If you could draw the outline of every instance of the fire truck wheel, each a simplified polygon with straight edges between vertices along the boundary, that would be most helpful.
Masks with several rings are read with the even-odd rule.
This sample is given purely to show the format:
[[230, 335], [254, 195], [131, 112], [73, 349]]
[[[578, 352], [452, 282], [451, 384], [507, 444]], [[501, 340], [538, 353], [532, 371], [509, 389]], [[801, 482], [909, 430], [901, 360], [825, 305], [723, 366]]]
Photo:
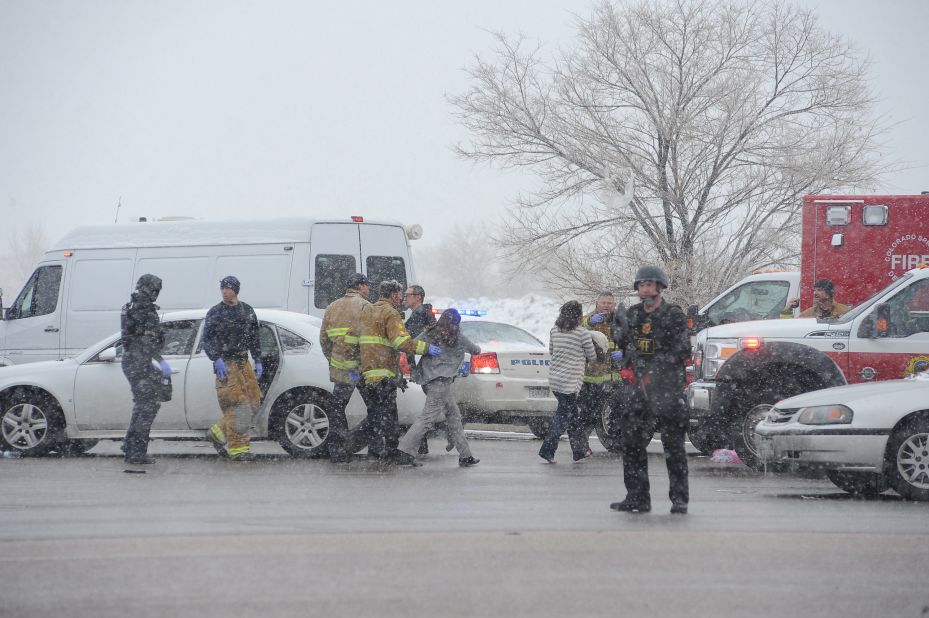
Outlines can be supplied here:
[[802, 386], [799, 382], [792, 380], [786, 380], [778, 385], [766, 385], [743, 399], [739, 408], [739, 412], [731, 423], [729, 432], [731, 444], [745, 464], [755, 470], [762, 470], [764, 465], [759, 454], [755, 439], [754, 428], [768, 413], [775, 403], [783, 399], [811, 390]]
[[887, 458], [890, 484], [898, 494], [910, 500], [929, 501], [929, 414], [923, 413], [922, 415], [909, 418], [892, 433], [888, 443]]

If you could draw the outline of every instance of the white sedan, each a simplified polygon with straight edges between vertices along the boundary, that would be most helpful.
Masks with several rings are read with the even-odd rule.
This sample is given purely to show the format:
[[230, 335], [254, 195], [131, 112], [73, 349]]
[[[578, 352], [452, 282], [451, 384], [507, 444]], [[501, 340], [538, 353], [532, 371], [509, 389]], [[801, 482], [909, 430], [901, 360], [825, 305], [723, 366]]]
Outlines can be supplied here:
[[859, 495], [876, 495], [890, 488], [908, 499], [929, 501], [929, 372], [924, 372], [915, 378], [844, 386], [811, 392], [778, 402], [755, 428], [761, 456], [767, 463], [786, 464], [792, 468], [825, 468], [830, 480], [844, 491]]
[[[82, 452], [103, 439], [123, 439], [132, 411], [131, 391], [120, 366], [121, 345], [118, 333], [90, 347], [74, 358], [0, 368], [0, 448], [38, 455], [51, 451]], [[320, 319], [306, 315], [282, 311], [257, 309], [264, 374], [260, 382], [263, 403], [253, 421], [252, 438], [276, 440], [293, 456], [325, 455], [329, 426], [328, 409], [332, 385], [328, 376], [328, 365], [318, 345]], [[200, 340], [205, 310], [192, 310], [166, 314], [162, 320], [167, 334], [162, 353], [172, 368], [173, 397], [162, 405], [152, 427], [151, 437], [174, 440], [203, 440], [207, 429], [222, 416], [216, 395], [212, 363], [201, 349]], [[424, 406], [425, 397], [420, 387], [412, 385], [397, 398], [400, 425], [409, 426]], [[362, 420], [366, 410], [357, 391], [346, 409], [350, 425]]]

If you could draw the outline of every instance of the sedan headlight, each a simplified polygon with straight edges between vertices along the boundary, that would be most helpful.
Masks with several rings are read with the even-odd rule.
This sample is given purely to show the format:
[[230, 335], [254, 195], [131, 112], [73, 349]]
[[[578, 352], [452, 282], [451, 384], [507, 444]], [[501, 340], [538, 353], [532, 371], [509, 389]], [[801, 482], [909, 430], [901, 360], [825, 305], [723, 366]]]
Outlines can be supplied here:
[[848, 424], [852, 422], [853, 412], [850, 408], [844, 405], [826, 405], [802, 408], [798, 417], [797, 422], [801, 424], [812, 425], [841, 424]]

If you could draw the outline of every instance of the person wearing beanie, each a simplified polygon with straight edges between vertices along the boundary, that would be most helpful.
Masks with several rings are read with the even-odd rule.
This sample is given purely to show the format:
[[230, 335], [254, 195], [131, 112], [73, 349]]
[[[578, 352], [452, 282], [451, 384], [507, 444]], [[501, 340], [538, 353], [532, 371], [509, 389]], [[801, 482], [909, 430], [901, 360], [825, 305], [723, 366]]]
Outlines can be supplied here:
[[[226, 276], [220, 282], [222, 301], [208, 311], [205, 320], [203, 339], [203, 350], [213, 363], [217, 396], [223, 417], [207, 431], [207, 438], [219, 453], [237, 461], [248, 461], [254, 458], [250, 450], [249, 430], [253, 416], [258, 410], [260, 402], [260, 392], [258, 381], [263, 373], [259, 341], [259, 323], [253, 308], [237, 298], [241, 287], [239, 280], [233, 276]], [[249, 353], [255, 365], [249, 362]]]

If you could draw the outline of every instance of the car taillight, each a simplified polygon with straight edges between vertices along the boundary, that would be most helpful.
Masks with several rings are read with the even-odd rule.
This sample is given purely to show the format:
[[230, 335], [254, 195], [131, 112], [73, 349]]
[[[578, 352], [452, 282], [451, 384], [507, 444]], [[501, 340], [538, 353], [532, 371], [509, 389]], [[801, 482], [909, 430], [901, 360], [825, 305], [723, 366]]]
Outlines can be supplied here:
[[496, 353], [495, 352], [472, 355], [470, 363], [470, 372], [473, 374], [499, 374], [500, 370]]

